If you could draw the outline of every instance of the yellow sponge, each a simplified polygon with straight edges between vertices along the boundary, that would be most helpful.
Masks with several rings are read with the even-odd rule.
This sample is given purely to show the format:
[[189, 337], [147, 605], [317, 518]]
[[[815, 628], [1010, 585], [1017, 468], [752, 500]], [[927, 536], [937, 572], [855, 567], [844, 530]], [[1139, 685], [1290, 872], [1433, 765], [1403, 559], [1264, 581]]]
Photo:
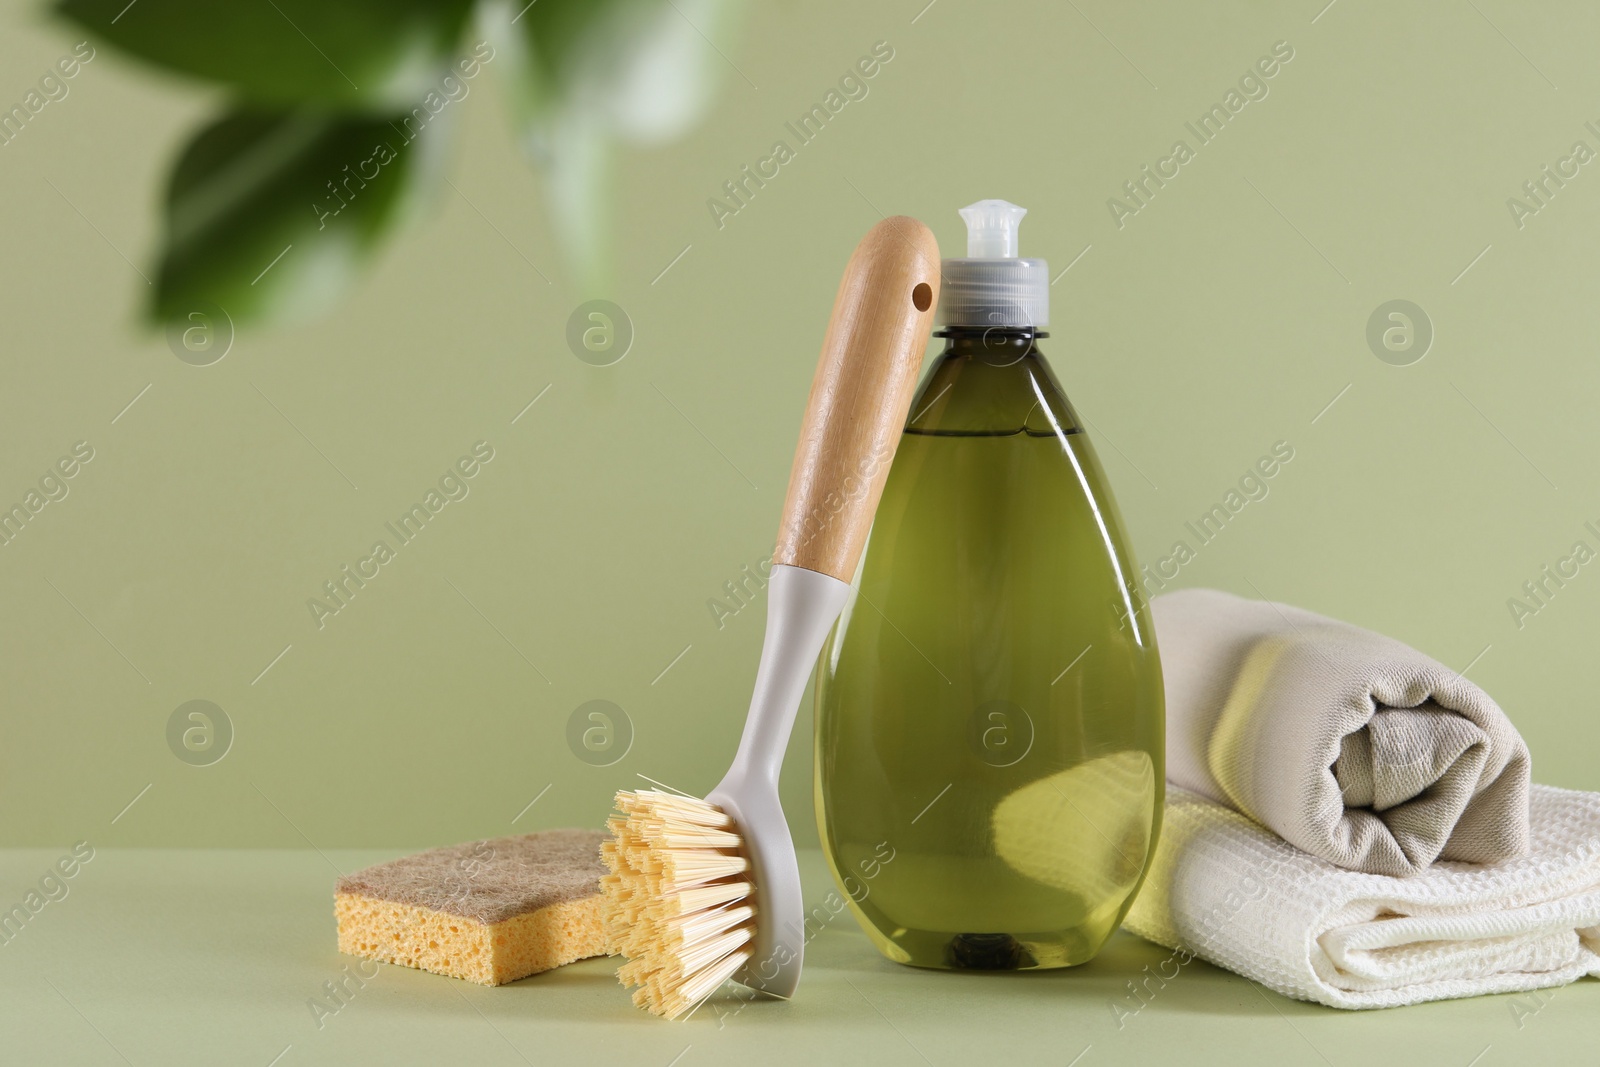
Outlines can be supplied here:
[[606, 871], [598, 856], [604, 831], [560, 829], [436, 849], [375, 866], [341, 878], [336, 887], [335, 906], [339, 951], [379, 961], [399, 964], [488, 985], [498, 985], [584, 958], [612, 953], [602, 919], [598, 879]]

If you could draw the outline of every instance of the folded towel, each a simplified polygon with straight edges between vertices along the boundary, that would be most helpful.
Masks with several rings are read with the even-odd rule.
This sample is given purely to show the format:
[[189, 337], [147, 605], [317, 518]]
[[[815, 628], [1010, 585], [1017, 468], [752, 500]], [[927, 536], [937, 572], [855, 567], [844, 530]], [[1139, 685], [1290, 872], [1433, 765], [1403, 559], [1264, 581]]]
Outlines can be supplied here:
[[1124, 924], [1142, 937], [1210, 961], [1289, 996], [1343, 1008], [1391, 1007], [1431, 1000], [1553, 987], [1600, 972], [1600, 795], [1537, 785], [1531, 791], [1533, 830], [1531, 855], [1487, 867], [1443, 860], [1415, 877], [1400, 878], [1347, 871], [1299, 851], [1237, 813], [1184, 790], [1169, 789], [1161, 838], [1142, 890]]
[[1152, 605], [1166, 688], [1167, 778], [1176, 785], [1228, 805], [1271, 829], [1290, 843], [1333, 864], [1370, 873], [1401, 876], [1423, 871], [1437, 858], [1488, 864], [1527, 853], [1529, 838], [1528, 798], [1530, 761], [1525, 743], [1492, 698], [1457, 672], [1393, 639], [1286, 605], [1247, 600], [1215, 590], [1186, 590], [1154, 598]]

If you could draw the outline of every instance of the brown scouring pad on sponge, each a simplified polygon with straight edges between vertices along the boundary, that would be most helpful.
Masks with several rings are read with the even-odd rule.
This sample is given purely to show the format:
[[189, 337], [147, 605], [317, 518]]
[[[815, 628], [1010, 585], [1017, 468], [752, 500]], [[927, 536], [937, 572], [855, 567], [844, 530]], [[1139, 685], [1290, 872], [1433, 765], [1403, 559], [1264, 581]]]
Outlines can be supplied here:
[[336, 884], [335, 908], [340, 952], [410, 966], [487, 985], [502, 984], [581, 959], [612, 953], [602, 920], [598, 880], [606, 871], [598, 855], [604, 831], [559, 829], [530, 834], [496, 838], [422, 852], [344, 876]]

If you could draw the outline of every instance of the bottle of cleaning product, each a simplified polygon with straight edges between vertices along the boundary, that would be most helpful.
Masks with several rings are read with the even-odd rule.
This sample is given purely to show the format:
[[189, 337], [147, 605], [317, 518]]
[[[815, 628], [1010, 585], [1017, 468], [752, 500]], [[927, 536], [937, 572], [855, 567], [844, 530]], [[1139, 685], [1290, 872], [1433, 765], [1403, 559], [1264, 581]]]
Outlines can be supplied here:
[[857, 590], [822, 651], [816, 691], [816, 806], [823, 846], [837, 883], [864, 929], [888, 958], [911, 965], [955, 969], [1032, 969], [1075, 965], [1091, 958], [1122, 921], [1156, 843], [1163, 797], [1163, 690], [1154, 633], [1122, 524], [1088, 435], [1036, 345], [1048, 321], [1049, 274], [1045, 260], [1017, 258], [1017, 229], [1026, 209], [989, 199], [961, 210], [968, 227], [967, 258], [944, 259], [940, 319], [946, 346], [919, 386], [858, 573]]

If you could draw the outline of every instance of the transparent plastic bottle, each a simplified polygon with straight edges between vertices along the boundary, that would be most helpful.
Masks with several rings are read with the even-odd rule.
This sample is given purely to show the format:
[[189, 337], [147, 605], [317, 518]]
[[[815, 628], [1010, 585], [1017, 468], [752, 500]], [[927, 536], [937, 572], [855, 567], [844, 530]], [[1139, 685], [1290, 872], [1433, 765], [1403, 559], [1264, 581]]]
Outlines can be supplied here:
[[916, 966], [959, 969], [1028, 969], [1076, 965], [1090, 959], [1122, 921], [1156, 843], [1163, 797], [1163, 697], [1158, 653], [1134, 563], [1102, 470], [1079, 420], [1036, 345], [1047, 319], [1048, 270], [1042, 260], [1016, 260], [1016, 227], [1024, 210], [996, 200], [968, 207], [969, 258], [944, 261], [944, 350], [919, 387], [860, 568], [857, 591], [825, 645], [818, 671], [816, 717], [816, 806], [823, 846], [839, 888], [868, 935], [888, 958]]

